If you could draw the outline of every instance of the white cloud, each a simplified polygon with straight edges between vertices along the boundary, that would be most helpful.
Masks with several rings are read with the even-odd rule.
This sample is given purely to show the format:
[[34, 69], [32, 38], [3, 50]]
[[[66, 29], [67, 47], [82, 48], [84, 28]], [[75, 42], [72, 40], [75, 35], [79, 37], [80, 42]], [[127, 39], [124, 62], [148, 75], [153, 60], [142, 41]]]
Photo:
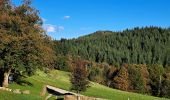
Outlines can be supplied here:
[[65, 20], [70, 19], [70, 16], [64, 16], [63, 19]]
[[48, 26], [46, 29], [47, 32], [56, 32], [56, 30], [54, 26]]
[[45, 24], [43, 27], [47, 32], [51, 33], [60, 32], [58, 31], [63, 31], [64, 30], [64, 26], [58, 26], [49, 24]]
[[58, 26], [57, 29], [59, 31], [64, 30], [64, 27], [62, 26]]

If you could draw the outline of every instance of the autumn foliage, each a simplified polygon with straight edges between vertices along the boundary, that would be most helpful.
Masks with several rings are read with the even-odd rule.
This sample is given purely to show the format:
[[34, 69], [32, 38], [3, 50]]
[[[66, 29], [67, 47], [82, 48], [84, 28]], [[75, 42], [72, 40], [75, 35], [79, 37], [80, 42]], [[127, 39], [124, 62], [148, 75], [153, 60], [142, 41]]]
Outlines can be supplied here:
[[86, 63], [82, 62], [84, 61], [79, 60], [75, 62], [75, 67], [73, 69], [71, 76], [71, 81], [72, 85], [71, 90], [74, 90], [78, 93], [85, 91], [87, 89], [89, 82], [87, 78], [88, 74], [86, 66]]
[[22, 76], [27, 75], [33, 75], [36, 70], [39, 69], [46, 69], [53, 68], [54, 61], [55, 57], [54, 52], [52, 47], [52, 43], [51, 39], [47, 36], [41, 26], [42, 26], [42, 21], [37, 10], [30, 6], [31, 3], [30, 0], [25, 0], [22, 5], [16, 6], [12, 5], [10, 1], [11, 0], [1, 0], [0, 3], [0, 69], [3, 74], [3, 82], [2, 86], [4, 87], [8, 87], [8, 78], [10, 74], [17, 74]]

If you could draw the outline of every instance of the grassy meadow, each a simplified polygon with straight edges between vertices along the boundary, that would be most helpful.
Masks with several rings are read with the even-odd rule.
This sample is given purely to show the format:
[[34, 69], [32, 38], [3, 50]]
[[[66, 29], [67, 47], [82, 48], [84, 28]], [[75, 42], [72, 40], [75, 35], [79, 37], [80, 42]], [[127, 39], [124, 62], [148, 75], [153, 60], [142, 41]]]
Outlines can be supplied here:
[[[45, 99], [48, 94], [47, 92], [45, 96], [40, 96], [40, 93], [45, 85], [51, 85], [62, 89], [69, 90], [71, 85], [69, 81], [69, 75], [71, 75], [67, 72], [55, 70], [47, 74], [43, 72], [39, 71], [34, 76], [26, 78], [25, 81], [29, 82], [31, 84], [27, 85], [28, 84], [19, 85], [15, 83], [10, 84], [10, 87], [8, 88], [15, 89], [21, 89], [21, 91], [24, 90], [30, 90], [30, 94], [29, 95], [21, 94], [14, 94], [11, 92], [0, 91], [0, 100], [41, 100]], [[94, 97], [107, 99], [112, 100], [128, 100], [129, 97], [129, 100], [169, 100], [164, 98], [159, 98], [151, 96], [134, 93], [126, 92], [114, 89], [109, 88], [105, 86], [95, 83], [91, 82], [89, 87], [86, 92], [82, 93], [84, 95]], [[50, 100], [54, 100], [55, 98], [53, 95], [50, 99]]]

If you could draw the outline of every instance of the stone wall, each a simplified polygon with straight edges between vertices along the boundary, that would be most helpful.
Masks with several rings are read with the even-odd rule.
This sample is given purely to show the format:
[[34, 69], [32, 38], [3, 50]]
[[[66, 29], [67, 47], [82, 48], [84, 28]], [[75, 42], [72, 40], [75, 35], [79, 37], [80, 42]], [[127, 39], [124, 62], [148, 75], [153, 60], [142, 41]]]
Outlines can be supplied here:
[[[80, 100], [105, 100], [107, 99], [96, 98], [84, 96], [80, 96], [79, 99]], [[77, 100], [77, 96], [73, 95], [65, 95], [64, 98], [64, 100]]]

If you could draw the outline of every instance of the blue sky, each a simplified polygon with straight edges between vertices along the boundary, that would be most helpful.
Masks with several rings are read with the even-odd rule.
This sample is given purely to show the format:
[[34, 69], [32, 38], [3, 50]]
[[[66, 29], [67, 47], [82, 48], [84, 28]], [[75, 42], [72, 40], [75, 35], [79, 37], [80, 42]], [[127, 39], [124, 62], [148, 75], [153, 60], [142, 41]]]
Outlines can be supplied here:
[[[43, 18], [44, 22], [44, 26], [43, 26], [47, 32], [51, 37], [55, 39], [66, 38], [74, 38], [94, 32], [98, 30], [103, 30], [120, 31], [129, 28], [148, 26], [153, 26], [170, 27], [170, 0], [33, 0], [33, 6], [39, 10], [40, 12], [40, 16]], [[20, 0], [15, 0], [13, 1], [17, 4]]]

